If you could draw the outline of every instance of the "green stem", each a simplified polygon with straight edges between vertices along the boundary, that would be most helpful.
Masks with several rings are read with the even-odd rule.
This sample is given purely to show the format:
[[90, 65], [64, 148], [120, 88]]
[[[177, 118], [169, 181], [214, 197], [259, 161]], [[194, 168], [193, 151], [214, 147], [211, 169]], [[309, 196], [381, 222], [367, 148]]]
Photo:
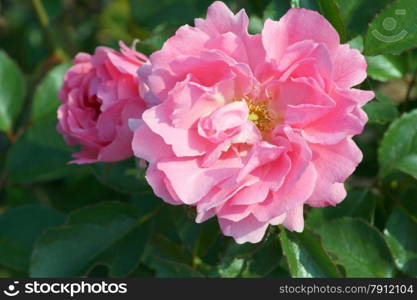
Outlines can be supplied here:
[[36, 14], [43, 29], [44, 29], [51, 44], [54, 54], [66, 60], [68, 59], [68, 55], [60, 44], [61, 44], [56, 36], [55, 36], [50, 27], [50, 23], [49, 18], [42, 2], [42, 0], [32, 0], [32, 4], [34, 8]]
[[45, 28], [48, 28], [49, 26], [49, 19], [45, 9], [43, 5], [41, 0], [32, 0], [33, 5], [36, 13], [42, 26]]

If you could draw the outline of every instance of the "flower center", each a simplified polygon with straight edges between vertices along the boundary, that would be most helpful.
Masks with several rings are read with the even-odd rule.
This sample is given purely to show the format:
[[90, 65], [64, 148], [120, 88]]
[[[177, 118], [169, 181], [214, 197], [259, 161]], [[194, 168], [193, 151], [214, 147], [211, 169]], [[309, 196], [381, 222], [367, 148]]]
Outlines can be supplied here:
[[267, 101], [260, 101], [254, 102], [250, 99], [245, 99], [249, 109], [248, 121], [249, 120], [254, 123], [262, 133], [267, 133], [273, 128], [275, 119], [275, 113], [270, 110]]

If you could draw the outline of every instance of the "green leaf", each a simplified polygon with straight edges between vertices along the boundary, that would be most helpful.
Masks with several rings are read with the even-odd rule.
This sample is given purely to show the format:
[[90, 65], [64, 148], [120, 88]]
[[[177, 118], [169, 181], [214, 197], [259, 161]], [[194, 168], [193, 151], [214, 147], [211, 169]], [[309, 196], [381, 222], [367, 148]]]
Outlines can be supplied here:
[[359, 50], [361, 53], [363, 50], [363, 37], [360, 35], [359, 35], [354, 38], [348, 41], [348, 43], [351, 48]]
[[257, 34], [262, 32], [264, 21], [260, 18], [258, 16], [252, 15], [254, 16], [250, 16], [248, 30], [250, 34]]
[[[263, 249], [268, 242], [264, 241], [260, 243], [254, 244], [250, 243], [238, 244], [232, 239], [229, 238], [224, 240], [226, 246], [221, 249], [218, 249], [217, 255], [220, 259], [216, 262], [214, 267], [210, 271], [211, 277], [224, 277], [229, 278], [245, 276], [246, 277], [260, 277], [253, 272], [262, 272], [262, 265], [257, 271], [255, 266], [251, 264], [255, 257], [259, 257], [256, 254]], [[265, 259], [273, 260], [273, 255]], [[277, 251], [277, 255], [279, 256], [279, 251]], [[270, 241], [269, 237], [266, 241]], [[277, 262], [280, 262], [277, 257]], [[262, 262], [262, 259], [258, 260]]]
[[50, 119], [34, 123], [25, 133], [24, 138], [27, 138], [28, 142], [32, 144], [45, 147], [64, 151], [68, 153], [71, 153], [75, 151], [75, 148], [70, 147], [65, 143], [62, 135], [56, 130], [56, 126], [57, 122], [55, 119]]
[[13, 207], [32, 204], [36, 204], [39, 203], [39, 198], [38, 200], [37, 196], [32, 187], [14, 186], [6, 186], [8, 187], [4, 189], [4, 197], [3, 195], [4, 202], [2, 202], [3, 205], [7, 207]]
[[365, 54], [369, 55], [386, 54], [398, 54], [417, 45], [417, 20], [415, 16], [417, 15], [417, 8], [415, 0], [396, 0], [386, 7], [382, 12], [373, 19], [368, 29], [365, 40]]
[[317, 229], [323, 240], [323, 244], [325, 249], [332, 252], [335, 256], [335, 262], [341, 265], [345, 268], [347, 277], [392, 277], [394, 268], [391, 254], [386, 243], [378, 230], [363, 221], [359, 219], [347, 218], [341, 218], [325, 223]]
[[383, 177], [387, 176], [392, 170], [397, 169], [417, 178], [416, 156], [417, 154], [417, 110], [413, 110], [412, 112], [402, 115], [401, 118], [394, 121], [385, 133], [379, 149], [378, 156], [380, 167], [380, 176]]
[[37, 87], [34, 96], [31, 114], [31, 121], [32, 123], [40, 121], [47, 119], [52, 119], [56, 120], [57, 110], [60, 103], [58, 97], [58, 93], [60, 88], [62, 84], [64, 75], [70, 66], [70, 63], [64, 63], [57, 66], [50, 71], [48, 73], [42, 81]]
[[39, 187], [44, 189], [52, 205], [60, 210], [68, 213], [82, 207], [89, 206], [100, 203], [101, 202], [119, 200], [126, 200], [123, 196], [111, 189], [107, 188], [97, 181], [95, 177], [87, 169], [74, 166], [77, 168], [77, 172], [72, 172], [71, 176], [67, 176], [58, 181], [54, 181], [42, 184]]
[[[193, 260], [193, 255], [187, 248], [179, 238], [175, 236], [176, 231], [176, 227], [171, 224], [175, 221], [169, 218], [172, 212], [172, 208], [168, 207], [160, 211], [154, 220], [155, 226], [154, 231], [155, 233], [151, 239], [144, 258], [144, 264], [156, 271], [157, 277], [203, 277], [203, 275], [194, 269], [192, 266], [195, 262]], [[170, 229], [174, 231], [171, 234]]]
[[279, 20], [291, 7], [289, 1], [275, 0], [271, 0], [264, 10], [262, 18], [259, 17], [253, 14], [250, 14], [249, 31], [252, 34], [256, 34], [261, 32], [263, 28], [264, 23], [266, 19]]
[[400, 200], [400, 204], [403, 209], [409, 214], [413, 216], [413, 218], [417, 219], [417, 201], [415, 201], [415, 198], [417, 194], [417, 187], [414, 183], [413, 185], [409, 186], [409, 188], [403, 189], [401, 189]]
[[371, 123], [385, 124], [391, 122], [397, 118], [399, 114], [398, 110], [396, 106], [392, 100], [386, 97], [379, 93], [376, 93], [374, 100], [366, 104], [363, 108], [367, 114], [370, 122]]
[[346, 39], [346, 30], [345, 25], [343, 20], [338, 6], [335, 0], [318, 0], [318, 2], [321, 14], [330, 22], [337, 31], [340, 37], [341, 42], [344, 42]]
[[213, 219], [207, 221], [202, 224], [197, 224], [199, 227], [199, 234], [194, 247], [194, 253], [199, 257], [203, 257], [208, 254], [209, 251], [218, 239], [220, 235], [220, 232], [217, 220]]
[[175, 224], [177, 229], [178, 234], [182, 241], [184, 246], [187, 247], [190, 252], [199, 257], [202, 257], [207, 254], [208, 251], [219, 235], [219, 227], [217, 221], [214, 219], [209, 220], [201, 224], [197, 224], [193, 218], [189, 218], [186, 214], [182, 213], [176, 220]]
[[51, 120], [36, 123], [23, 134], [11, 147], [7, 156], [6, 167], [8, 174], [8, 180], [13, 183], [22, 183], [48, 180], [61, 178], [80, 168], [72, 165], [67, 164], [71, 159], [71, 149], [65, 145], [62, 138], [55, 129], [55, 121]]
[[205, 277], [203, 274], [187, 265], [173, 261], [161, 258], [156, 258], [153, 266], [156, 270], [156, 277], [163, 278], [200, 278]]
[[283, 228], [281, 229], [280, 236], [280, 240], [283, 253], [286, 258], [291, 276], [296, 278], [303, 277], [340, 277], [340, 274], [336, 266], [332, 261], [328, 254], [324, 249], [319, 236], [308, 229], [304, 229], [303, 233], [298, 233], [290, 232]]
[[155, 276], [155, 274], [154, 270], [143, 264], [140, 264], [136, 270], [129, 275], [129, 277], [134, 278], [150, 278]]
[[341, 12], [343, 19], [349, 30], [354, 33], [360, 34], [364, 33], [367, 29], [370, 22], [378, 12], [386, 6], [391, 0], [365, 0], [367, 1], [359, 0], [336, 0]]
[[417, 220], [414, 219], [409, 215], [403, 211], [397, 208], [392, 213], [389, 219], [384, 232], [385, 238], [392, 253], [397, 267], [403, 272], [411, 276], [417, 276]]
[[259, 244], [246, 243], [242, 244], [238, 244], [231, 240], [226, 249], [222, 254], [223, 260], [223, 262], [230, 261], [237, 258], [247, 258], [254, 255], [254, 254], [262, 248]]
[[0, 217], [0, 264], [14, 270], [28, 272], [30, 257], [33, 245], [35, 241], [42, 233], [47, 228], [62, 225], [64, 222], [64, 216], [59, 212], [51, 208], [38, 205], [26, 205], [6, 210]]
[[253, 278], [256, 277], [260, 278], [268, 276], [276, 269], [279, 267], [281, 257], [281, 253], [280, 244], [276, 234], [274, 236], [270, 236], [266, 241], [262, 242], [262, 248], [258, 251], [252, 256], [246, 259], [246, 267], [242, 275], [244, 277], [249, 277]]
[[291, 7], [294, 8], [300, 8], [300, 0], [291, 0]]
[[353, 14], [359, 6], [361, 0], [338, 0], [334, 1], [336, 2], [340, 10], [342, 16], [344, 20], [349, 21], [351, 18]]
[[154, 198], [157, 198], [161, 204], [159, 213], [153, 218], [154, 222], [154, 230], [156, 234], [153, 235], [151, 241], [151, 246], [156, 248], [149, 254], [157, 254], [162, 257], [172, 260], [174, 256], [176, 260], [181, 260], [187, 264], [192, 264], [192, 258], [190, 255], [182, 241], [178, 231], [175, 225], [176, 219], [182, 214], [186, 212], [184, 207], [167, 205], [154, 195]]
[[8, 56], [3, 50], [0, 50], [0, 131], [11, 131], [13, 127], [13, 124], [22, 107], [25, 93], [25, 85], [22, 73], [19, 68]]
[[385, 81], [402, 78], [405, 75], [407, 67], [405, 56], [397, 56], [381, 55], [376, 56], [367, 56], [366, 59], [368, 65], [367, 72], [369, 76], [373, 79], [380, 81]]
[[294, 2], [294, 6], [293, 4], [292, 7], [299, 8], [304, 8], [319, 11], [319, 7], [318, 2], [317, 0], [297, 0], [292, 2]]
[[[290, 278], [291, 276], [286, 267], [284, 267], [282, 266], [286, 263], [285, 262], [281, 262], [280, 264], [281, 265], [276, 268], [270, 273], [268, 275], [269, 278]], [[283, 261], [284, 261], [284, 259], [280, 259]]]
[[174, 241], [170, 238], [158, 232], [158, 233], [153, 235], [150, 241], [150, 250], [147, 257], [145, 257], [145, 260], [149, 266], [154, 266], [156, 258], [160, 258], [165, 259], [171, 261], [175, 261], [187, 265], [192, 265], [192, 256], [190, 252], [179, 242]]
[[409, 155], [404, 157], [397, 162], [396, 166], [399, 170], [412, 176], [417, 179], [417, 153], [415, 154]]
[[112, 188], [118, 191], [131, 194], [140, 193], [149, 188], [146, 182], [145, 177], [145, 170], [144, 166], [140, 166], [140, 160], [132, 159], [122, 161], [113, 163], [96, 163], [91, 165], [93, 169], [94, 173], [99, 181], [103, 184]]
[[311, 208], [311, 210], [307, 216], [306, 222], [309, 227], [313, 229], [317, 228], [328, 221], [347, 216], [352, 217], [360, 217], [368, 221], [372, 221], [374, 210], [376, 203], [376, 195], [371, 192], [373, 191], [366, 189], [356, 190], [349, 190], [347, 197], [343, 202], [335, 206], [330, 206], [322, 208]]
[[218, 266], [215, 275], [216, 277], [229, 278], [234, 278], [239, 277], [243, 271], [245, 260], [241, 258], [236, 258], [231, 261], [222, 263], [222, 264]]
[[135, 194], [130, 197], [130, 202], [139, 208], [140, 212], [140, 216], [143, 216], [149, 214], [154, 211], [161, 208], [165, 205], [164, 204], [152, 191], [143, 191], [143, 192]]
[[109, 202], [81, 209], [69, 215], [66, 225], [46, 231], [37, 242], [32, 256], [31, 267], [31, 277], [75, 277], [84, 276], [95, 266], [101, 264], [107, 265], [109, 269], [109, 275], [113, 277], [124, 277], [134, 270], [140, 263], [150, 232], [150, 223], [143, 218], [138, 218], [139, 210], [133, 206], [115, 202]]
[[[265, 20], [269, 18], [273, 20], [279, 20], [290, 8], [290, 3], [287, 1], [276, 0], [272, 0], [266, 7], [263, 13], [263, 20]], [[263, 23], [260, 28], [261, 30], [263, 26]]]

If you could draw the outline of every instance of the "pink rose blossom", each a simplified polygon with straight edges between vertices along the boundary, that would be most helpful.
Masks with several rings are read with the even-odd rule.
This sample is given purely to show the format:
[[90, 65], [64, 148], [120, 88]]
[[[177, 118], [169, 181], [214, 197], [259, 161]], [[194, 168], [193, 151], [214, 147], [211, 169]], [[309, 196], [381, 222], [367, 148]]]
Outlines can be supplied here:
[[137, 69], [148, 59], [143, 55], [135, 51], [120, 42], [121, 52], [105, 47], [98, 47], [93, 55], [78, 53], [74, 60], [74, 64], [65, 75], [63, 85], [59, 93], [59, 97], [62, 103], [58, 110], [58, 131], [64, 135], [66, 142], [70, 145], [81, 145], [81, 151], [72, 156], [76, 159], [71, 162], [80, 164], [100, 161], [107, 162], [119, 161], [132, 156], [131, 143], [133, 135], [128, 126], [128, 118], [139, 118], [145, 109], [145, 103], [139, 95]]
[[156, 194], [167, 202], [175, 205], [184, 204], [197, 207], [197, 223], [217, 215], [222, 232], [239, 243], [260, 241], [269, 225], [283, 224], [288, 230], [302, 231], [304, 226], [303, 209], [304, 204], [317, 207], [339, 204], [346, 196], [343, 183], [352, 173], [362, 158], [361, 152], [352, 140], [352, 136], [361, 133], [368, 118], [361, 107], [374, 96], [372, 92], [351, 88], [365, 80], [367, 64], [360, 52], [340, 43], [338, 34], [325, 18], [316, 12], [304, 9], [291, 9], [278, 21], [267, 20], [261, 34], [251, 35], [247, 32], [248, 18], [243, 10], [235, 15], [221, 2], [216, 2], [209, 7], [207, 19], [195, 19], [195, 27], [183, 26], [164, 45], [162, 49], [151, 56], [150, 61], [139, 70], [145, 101], [154, 106], [145, 111], [141, 121], [134, 124], [136, 129], [132, 145], [135, 155], [148, 161], [147, 179]]

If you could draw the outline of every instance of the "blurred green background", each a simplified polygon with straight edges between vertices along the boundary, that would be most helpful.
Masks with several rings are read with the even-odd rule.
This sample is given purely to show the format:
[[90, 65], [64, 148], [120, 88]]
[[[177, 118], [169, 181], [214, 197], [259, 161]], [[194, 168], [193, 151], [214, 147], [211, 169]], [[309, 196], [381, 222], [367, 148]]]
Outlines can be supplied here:
[[[118, 39], [130, 43], [135, 39], [141, 40], [140, 50], [146, 53], [150, 53], [160, 48], [164, 40], [175, 32], [180, 25], [193, 23], [194, 18], [204, 16], [208, 6], [214, 1], [204, 0], [188, 0], [180, 1], [164, 0], [155, 2], [151, 0], [103, 0], [99, 1], [77, 0], [42, 0], [44, 10], [37, 5], [38, 1], [17, 0], [3, 1], [1, 3], [0, 35], [2, 40], [0, 46], [15, 58], [26, 72], [32, 73], [43, 63], [54, 63], [52, 55], [56, 49], [70, 57], [80, 51], [93, 52], [97, 45], [117, 46]], [[272, 8], [270, 1], [262, 0], [246, 0], [242, 1], [226, 1], [234, 10], [245, 8], [249, 13], [261, 17], [268, 6], [271, 10], [277, 6], [283, 14], [285, 8], [289, 8], [289, 2], [283, 1], [276, 1]]]

